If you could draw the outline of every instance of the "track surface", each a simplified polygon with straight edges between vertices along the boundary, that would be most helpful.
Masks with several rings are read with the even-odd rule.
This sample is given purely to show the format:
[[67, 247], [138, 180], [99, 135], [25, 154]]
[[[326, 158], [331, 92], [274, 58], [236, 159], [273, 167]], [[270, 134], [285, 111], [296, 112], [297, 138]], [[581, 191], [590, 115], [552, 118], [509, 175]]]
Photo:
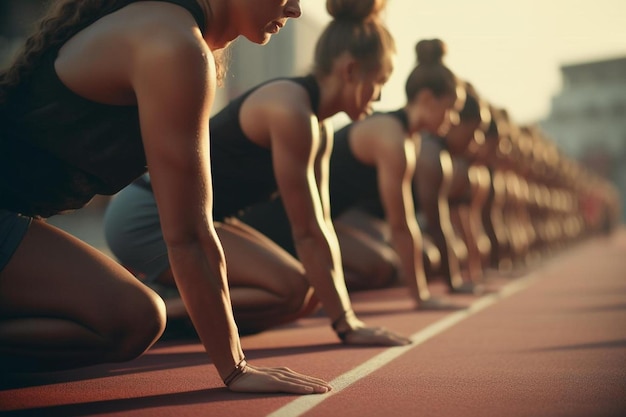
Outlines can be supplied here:
[[[237, 394], [225, 389], [200, 344], [193, 339], [161, 341], [142, 357], [128, 363], [92, 367], [66, 372], [31, 375], [0, 375], [0, 415], [15, 416], [297, 416], [440, 416], [575, 417], [626, 416], [626, 229], [622, 228], [609, 238], [593, 238], [560, 253], [514, 278], [491, 274], [487, 284], [494, 291], [482, 297], [448, 296], [468, 308], [454, 312], [415, 311], [403, 287], [353, 294], [356, 313], [369, 324], [385, 326], [412, 337], [414, 344], [404, 348], [358, 348], [339, 345], [324, 316], [309, 317], [295, 324], [241, 339], [249, 361], [257, 365], [284, 366], [332, 381], [335, 391], [325, 395], [306, 396]], [[443, 294], [443, 288], [434, 283], [434, 292]]]

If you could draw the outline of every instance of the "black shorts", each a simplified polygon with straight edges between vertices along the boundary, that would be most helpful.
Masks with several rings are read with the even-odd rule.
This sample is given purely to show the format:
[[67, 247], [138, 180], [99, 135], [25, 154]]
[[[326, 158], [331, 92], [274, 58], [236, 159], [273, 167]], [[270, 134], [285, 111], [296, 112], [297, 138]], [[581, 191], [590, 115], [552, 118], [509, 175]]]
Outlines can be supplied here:
[[0, 272], [6, 266], [17, 248], [20, 244], [27, 231], [33, 218], [20, 215], [16, 213], [0, 209]]

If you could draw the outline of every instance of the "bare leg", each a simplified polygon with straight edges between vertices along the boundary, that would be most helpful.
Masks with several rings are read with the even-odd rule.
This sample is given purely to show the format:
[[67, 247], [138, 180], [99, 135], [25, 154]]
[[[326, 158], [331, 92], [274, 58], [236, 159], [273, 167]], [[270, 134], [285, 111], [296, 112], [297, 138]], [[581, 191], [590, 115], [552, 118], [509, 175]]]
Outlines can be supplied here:
[[245, 331], [258, 331], [294, 321], [310, 314], [318, 307], [318, 301], [313, 295], [313, 289], [306, 278], [302, 264], [267, 237], [242, 222], [232, 221], [218, 226], [217, 231], [225, 251], [228, 268], [233, 307], [239, 328]]
[[350, 291], [364, 290], [388, 287], [396, 283], [398, 276], [398, 258], [394, 251], [384, 242], [377, 240], [370, 235], [346, 224], [338, 222], [334, 226], [340, 244], [346, 284]]
[[390, 242], [390, 231], [386, 221], [376, 217], [358, 208], [354, 208], [347, 211], [334, 220], [334, 225], [343, 224], [359, 230], [377, 240], [383, 242]]
[[[241, 333], [253, 333], [293, 321], [310, 314], [317, 308], [318, 302], [305, 276], [303, 267], [297, 260], [264, 235], [247, 225], [237, 220], [230, 220], [229, 222], [216, 224], [216, 229], [224, 250], [227, 265], [231, 299], [236, 321]], [[172, 318], [180, 318], [185, 311], [178, 297], [167, 297], [168, 316]], [[159, 283], [171, 286], [176, 286], [169, 269], [158, 278]]]
[[[404, 279], [401, 275], [400, 261], [394, 250], [384, 242], [376, 240], [373, 236], [342, 223], [337, 223], [335, 229], [340, 243], [345, 274], [346, 283], [350, 291], [365, 290], [388, 287], [397, 284], [401, 284]], [[420, 301], [417, 306], [420, 310], [455, 310], [461, 307], [430, 295], [426, 282], [422, 287], [418, 288]], [[408, 285], [405, 280], [404, 284]]]
[[457, 207], [457, 214], [460, 228], [459, 233], [466, 247], [467, 252], [466, 265], [468, 275], [470, 280], [475, 283], [481, 282], [483, 278], [482, 261], [482, 256], [478, 245], [479, 243], [478, 237], [473, 232], [470, 216], [470, 207], [465, 205]]
[[165, 325], [165, 310], [162, 300], [152, 291], [140, 283], [123, 267], [97, 250], [68, 234], [41, 221], [34, 221], [9, 263], [0, 273], [0, 363], [3, 369], [21, 371], [40, 371], [71, 368], [99, 363], [126, 361], [139, 356], [153, 344], [162, 332]]
[[423, 234], [424, 254], [423, 253], [425, 269], [427, 277], [431, 277], [436, 274], [436, 270], [437, 272], [441, 266], [442, 259], [438, 248], [433, 242], [431, 237], [427, 234]]

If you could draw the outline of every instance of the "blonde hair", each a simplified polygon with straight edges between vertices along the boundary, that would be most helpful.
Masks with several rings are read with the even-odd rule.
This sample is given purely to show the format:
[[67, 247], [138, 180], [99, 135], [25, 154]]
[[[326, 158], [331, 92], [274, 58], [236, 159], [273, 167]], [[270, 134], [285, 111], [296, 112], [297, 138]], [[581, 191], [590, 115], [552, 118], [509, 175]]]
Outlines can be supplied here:
[[345, 52], [349, 53], [362, 64], [365, 71], [379, 68], [385, 57], [395, 52], [395, 42], [389, 31], [383, 24], [380, 18], [380, 14], [386, 5], [386, 0], [327, 0], [326, 7], [333, 19], [324, 30], [317, 42], [315, 50], [313, 73], [317, 75], [326, 75], [331, 72], [334, 60]]

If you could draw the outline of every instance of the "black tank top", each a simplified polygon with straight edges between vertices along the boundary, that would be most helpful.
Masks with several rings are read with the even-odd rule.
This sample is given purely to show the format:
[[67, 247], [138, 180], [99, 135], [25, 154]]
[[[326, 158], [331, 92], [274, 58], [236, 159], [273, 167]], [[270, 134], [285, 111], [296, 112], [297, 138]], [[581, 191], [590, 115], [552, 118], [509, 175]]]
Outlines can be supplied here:
[[[356, 159], [349, 145], [349, 136], [352, 125], [351, 124], [335, 132], [333, 150], [330, 162], [330, 182], [331, 216], [335, 218], [354, 206], [363, 208], [379, 217], [384, 217], [384, 213], [380, 199], [377, 171], [376, 166], [367, 165]], [[407, 116], [403, 108], [395, 111], [384, 113], [398, 119], [407, 133], [409, 129]]]
[[[146, 171], [146, 163], [141, 137], [137, 106], [118, 106], [101, 104], [82, 98], [67, 88], [58, 77], [53, 65], [60, 48], [55, 48], [43, 55], [32, 71], [11, 93], [10, 100], [2, 106], [2, 130], [0, 138], [0, 208], [33, 216], [48, 217], [54, 214], [82, 207], [97, 194], [112, 195]], [[205, 30], [205, 19], [202, 9], [195, 0], [157, 0], [180, 5], [191, 13], [201, 30]], [[66, 35], [66, 40], [100, 18], [132, 3], [145, 0], [120, 0]]]
[[[348, 140], [352, 123], [335, 132], [333, 150], [330, 161], [329, 183], [331, 206], [331, 217], [335, 218], [348, 209], [354, 207], [363, 207], [372, 208], [384, 219], [384, 214], [380, 200], [375, 166], [366, 165], [356, 159], [349, 147]], [[289, 220], [281, 198], [280, 197], [269, 201], [258, 203], [238, 215], [239, 219], [251, 226], [272, 240], [292, 255], [297, 257]], [[408, 121], [405, 113], [402, 109], [393, 112], [383, 113], [398, 118], [408, 133]]]
[[247, 138], [241, 128], [239, 117], [241, 107], [246, 98], [253, 92], [262, 86], [278, 80], [290, 80], [302, 86], [308, 93], [313, 111], [317, 114], [319, 103], [319, 86], [312, 75], [304, 77], [283, 78], [270, 80], [253, 88], [231, 102], [210, 119], [211, 158], [214, 198], [214, 218], [219, 220], [234, 215], [253, 204], [271, 199], [277, 193], [278, 189], [273, 168], [271, 150], [257, 145]]

